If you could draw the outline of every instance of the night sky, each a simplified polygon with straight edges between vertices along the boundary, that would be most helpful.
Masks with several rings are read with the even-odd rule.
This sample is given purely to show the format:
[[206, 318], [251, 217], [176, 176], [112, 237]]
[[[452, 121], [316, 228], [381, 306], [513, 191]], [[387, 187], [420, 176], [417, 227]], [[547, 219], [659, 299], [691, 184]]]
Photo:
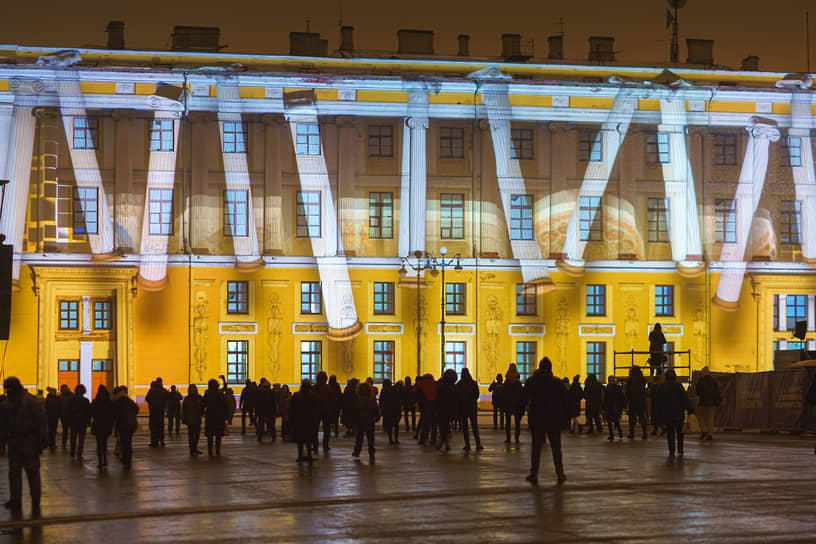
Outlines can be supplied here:
[[[615, 36], [619, 61], [643, 64], [668, 61], [671, 31], [666, 28], [666, 0], [576, 0], [557, 2], [535, 0], [488, 2], [484, 0], [414, 0], [408, 1], [342, 0], [343, 23], [355, 27], [355, 50], [396, 50], [396, 31], [400, 28], [434, 29], [436, 53], [455, 55], [458, 34], [470, 34], [472, 56], [499, 56], [501, 33], [517, 33], [535, 41], [536, 57], [547, 57], [546, 36], [559, 32], [559, 18], [564, 17], [566, 58], [586, 59], [588, 35]], [[120, 0], [32, 1], [6, 0], [0, 14], [0, 43], [57, 47], [77, 47], [106, 44], [104, 29], [108, 20], [124, 20], [126, 45], [132, 49], [168, 49], [173, 25], [220, 26], [225, 53], [288, 53], [288, 32], [306, 30], [306, 20], [311, 19], [311, 30], [328, 39], [330, 52], [338, 47], [341, 0], [323, 0], [278, 2], [266, 0], [142, 0], [127, 2]], [[759, 55], [761, 69], [781, 71], [806, 71], [805, 9], [811, 10], [811, 70], [816, 70], [816, 3], [811, 0], [691, 0], [680, 12], [681, 62], [686, 58], [685, 37], [715, 39], [715, 63], [736, 68], [747, 54]]]

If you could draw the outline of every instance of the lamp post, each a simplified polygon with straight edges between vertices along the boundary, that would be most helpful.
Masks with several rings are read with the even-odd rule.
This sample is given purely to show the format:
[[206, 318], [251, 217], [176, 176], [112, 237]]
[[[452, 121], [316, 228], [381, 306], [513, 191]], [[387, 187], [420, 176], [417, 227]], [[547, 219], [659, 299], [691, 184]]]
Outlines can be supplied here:
[[[417, 250], [413, 254], [401, 258], [401, 267], [399, 272], [400, 276], [404, 278], [407, 274], [407, 267], [415, 271], [417, 275], [416, 292], [416, 347], [417, 345], [416, 360], [417, 370], [416, 376], [421, 376], [421, 309], [420, 305], [421, 301], [421, 272], [428, 269], [432, 275], [436, 275], [436, 261], [429, 253]], [[415, 261], [415, 264], [411, 262], [412, 257]]]
[[454, 270], [462, 270], [460, 259], [460, 254], [457, 254], [450, 259], [446, 259], [447, 249], [444, 245], [439, 250], [441, 255], [439, 259], [434, 259], [434, 267], [439, 266], [441, 269], [441, 319], [440, 324], [441, 342], [440, 353], [441, 351], [440, 367], [441, 365], [440, 378], [445, 370], [445, 334], [446, 296], [445, 271], [447, 266], [454, 265]]

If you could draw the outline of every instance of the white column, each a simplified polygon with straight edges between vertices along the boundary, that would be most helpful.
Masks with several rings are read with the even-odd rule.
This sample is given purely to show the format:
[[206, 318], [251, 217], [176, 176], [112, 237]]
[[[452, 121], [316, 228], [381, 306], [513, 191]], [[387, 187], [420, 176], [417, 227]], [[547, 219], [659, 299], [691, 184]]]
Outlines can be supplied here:
[[816, 330], [816, 295], [808, 295], [807, 298], [807, 330], [812, 331]]
[[811, 92], [794, 92], [791, 101], [791, 119], [792, 125], [787, 134], [792, 137], [799, 137], [801, 141], [801, 166], [792, 166], [796, 199], [801, 201], [801, 207], [800, 244], [803, 258], [811, 265], [816, 265], [816, 177], [810, 131], [813, 121], [811, 102]]
[[786, 305], [786, 294], [778, 294], [778, 316], [779, 322], [778, 327], [779, 331], [787, 331]]
[[407, 256], [410, 250], [411, 208], [410, 196], [411, 148], [411, 130], [406, 119], [402, 125], [402, 144], [401, 177], [399, 206], [398, 229], [398, 256]]
[[86, 394], [88, 399], [92, 401], [94, 393], [92, 390], [92, 355], [93, 341], [80, 341], [79, 382], [85, 386], [87, 392]]
[[746, 265], [744, 261], [744, 255], [752, 221], [763, 191], [768, 162], [769, 142], [778, 141], [780, 134], [776, 127], [759, 122], [755, 120], [753, 125], [748, 127], [749, 136], [735, 197], [737, 218], [736, 223], [736, 243], [723, 244], [720, 260], [723, 266], [713, 303], [725, 311], [735, 311], [737, 307]]

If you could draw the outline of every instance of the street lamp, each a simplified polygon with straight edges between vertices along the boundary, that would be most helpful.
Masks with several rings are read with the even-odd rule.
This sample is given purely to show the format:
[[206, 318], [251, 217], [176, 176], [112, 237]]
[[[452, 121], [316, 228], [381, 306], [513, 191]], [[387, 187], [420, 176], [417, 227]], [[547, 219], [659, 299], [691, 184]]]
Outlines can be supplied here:
[[[436, 265], [436, 261], [429, 253], [417, 250], [413, 254], [401, 258], [401, 267], [399, 271], [400, 276], [403, 278], [407, 275], [407, 267], [415, 271], [417, 280], [416, 287], [416, 344], [417, 348], [416, 357], [416, 361], [417, 369], [416, 376], [422, 376], [421, 367], [421, 298], [420, 294], [421, 284], [421, 272], [428, 269], [433, 276], [437, 275]], [[411, 262], [411, 258], [415, 259], [415, 264]]]
[[441, 369], [440, 376], [444, 373], [446, 364], [445, 357], [445, 335], [446, 295], [445, 272], [446, 266], [454, 265], [454, 270], [462, 270], [460, 259], [460, 254], [457, 254], [450, 259], [446, 259], [447, 249], [444, 245], [439, 250], [441, 256], [438, 260], [434, 258], [434, 265], [441, 268], [441, 330]]

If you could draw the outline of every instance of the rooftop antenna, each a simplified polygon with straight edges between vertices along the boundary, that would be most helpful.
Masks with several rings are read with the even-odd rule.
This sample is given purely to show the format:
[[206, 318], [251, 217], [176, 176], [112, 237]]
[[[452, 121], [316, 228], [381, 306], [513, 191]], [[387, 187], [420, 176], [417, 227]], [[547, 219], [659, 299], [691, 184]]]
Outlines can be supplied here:
[[560, 35], [563, 36], [565, 35], [565, 21], [563, 16], [559, 18]]
[[679, 44], [678, 21], [678, 10], [686, 5], [687, 0], [667, 0], [669, 6], [675, 11], [667, 10], [666, 27], [672, 26], [672, 36], [670, 56], [670, 63], [679, 63]]

